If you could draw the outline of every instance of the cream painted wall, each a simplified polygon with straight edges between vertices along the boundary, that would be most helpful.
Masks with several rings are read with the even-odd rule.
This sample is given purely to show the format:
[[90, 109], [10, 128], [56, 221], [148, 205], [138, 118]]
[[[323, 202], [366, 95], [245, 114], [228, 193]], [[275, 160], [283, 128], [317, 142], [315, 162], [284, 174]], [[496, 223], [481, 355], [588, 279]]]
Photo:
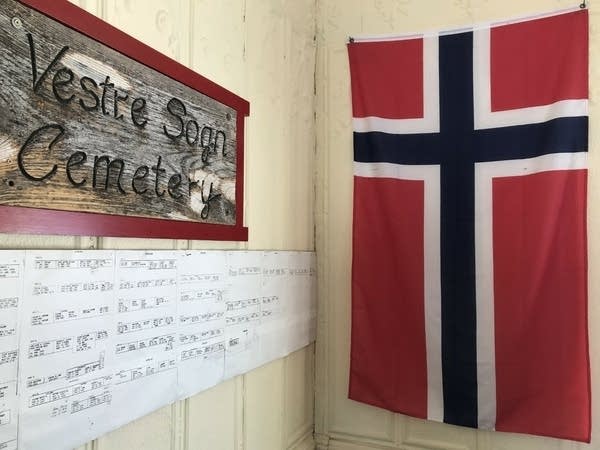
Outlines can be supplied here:
[[[248, 244], [195, 241], [0, 235], [0, 248], [56, 248], [71, 249], [88, 248], [111, 249], [134, 248], [156, 249], [219, 248], [302, 250], [314, 250], [314, 213], [315, 131], [314, 118], [315, 0], [71, 0], [92, 13], [250, 101], [252, 114], [246, 123], [245, 222], [249, 229]], [[302, 450], [313, 448], [314, 344], [289, 356], [229, 381], [187, 400], [170, 405], [84, 446], [81, 450]]]
[[349, 35], [393, 33], [404, 33], [466, 26], [477, 22], [521, 16], [579, 5], [580, 0], [319, 0], [317, 16], [317, 159], [317, 250], [319, 258], [319, 328], [317, 340], [317, 378], [316, 431], [319, 450], [409, 449], [414, 450], [569, 450], [600, 449], [600, 304], [598, 300], [600, 296], [600, 235], [596, 232], [600, 227], [600, 144], [597, 131], [600, 91], [600, 3], [590, 0], [590, 107], [589, 254], [589, 313], [594, 401], [592, 445], [586, 445], [552, 439], [476, 431], [404, 417], [348, 400], [347, 391], [349, 360], [352, 179], [352, 142], [348, 63], [345, 44]]

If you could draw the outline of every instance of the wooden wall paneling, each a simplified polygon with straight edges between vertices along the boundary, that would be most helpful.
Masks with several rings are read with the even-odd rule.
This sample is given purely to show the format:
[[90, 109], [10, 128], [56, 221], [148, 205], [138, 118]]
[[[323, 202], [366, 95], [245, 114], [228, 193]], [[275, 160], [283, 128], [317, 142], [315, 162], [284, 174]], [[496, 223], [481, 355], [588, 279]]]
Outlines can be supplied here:
[[186, 446], [187, 416], [188, 418], [187, 405], [187, 399], [181, 401], [177, 401], [171, 404], [171, 450], [185, 450]]
[[96, 450], [136, 449], [143, 450], [174, 450], [172, 445], [173, 441], [173, 436], [171, 427], [173, 420], [173, 409], [171, 405], [168, 405], [150, 414], [132, 422], [112, 432], [98, 438], [96, 445]]
[[284, 397], [284, 359], [279, 359], [244, 375], [245, 383], [244, 412], [244, 450], [280, 450], [284, 448]]
[[405, 420], [404, 438], [402, 444], [419, 447], [443, 450], [477, 450], [477, 441], [476, 430], [417, 419], [406, 417]]
[[[249, 150], [246, 161], [248, 172], [255, 176], [248, 178], [246, 195], [252, 207], [247, 211], [246, 219], [249, 229], [249, 246], [259, 248], [283, 248], [288, 239], [291, 223], [296, 218], [290, 214], [292, 206], [289, 202], [289, 189], [296, 176], [290, 173], [287, 159], [290, 155], [289, 129], [291, 118], [287, 105], [290, 76], [287, 50], [286, 21], [284, 14], [284, 0], [273, 0], [265, 1], [249, 0], [246, 10], [247, 42], [246, 49], [246, 62], [248, 82], [248, 93], [247, 98], [251, 104], [251, 109], [247, 139]], [[255, 226], [253, 225], [267, 222], [269, 226]], [[278, 167], [278, 171], [273, 171], [271, 167]], [[296, 211], [300, 215], [306, 211]]]
[[104, 19], [113, 25], [164, 54], [185, 65], [189, 65], [190, 4], [189, 0], [168, 1], [156, 0], [104, 0], [106, 4], [106, 14]]
[[132, 238], [99, 237], [99, 248], [104, 249], [116, 249], [125, 250], [123, 249], [140, 250], [148, 249], [157, 250], [171, 250], [177, 248], [177, 240], [167, 239]]
[[285, 402], [284, 411], [286, 411], [284, 424], [285, 448], [292, 449], [297, 447], [305, 438], [307, 434], [312, 434], [313, 429], [314, 403], [314, 343], [307, 347], [293, 353], [286, 358], [284, 362]]
[[55, 236], [33, 235], [18, 235], [0, 234], [0, 248], [7, 249], [26, 249], [30, 248], [47, 249], [73, 249], [78, 248], [79, 238], [75, 236]]
[[[392, 450], [397, 447], [367, 443], [354, 440], [342, 440], [334, 439], [329, 442], [327, 450]], [[407, 448], [403, 450], [417, 450], [415, 449], [409, 449]], [[421, 450], [427, 450], [425, 449], [418, 449]]]
[[103, 0], [69, 0], [70, 2], [75, 4], [83, 9], [99, 17], [102, 16], [104, 4]]
[[[288, 79], [283, 82], [287, 88], [284, 107], [287, 114], [286, 139], [289, 149], [284, 162], [289, 177], [287, 195], [287, 214], [296, 225], [289, 224], [290, 239], [294, 249], [314, 248], [314, 214], [312, 210], [315, 196], [314, 184], [315, 176], [315, 118], [314, 114], [315, 104], [315, 80], [314, 76], [316, 56], [316, 15], [315, 0], [285, 0], [282, 7], [286, 22], [285, 39], [285, 52], [282, 63]], [[292, 177], [309, 180], [311, 187], [307, 188], [300, 183], [292, 182]]]
[[530, 449], [551, 450], [572, 450], [595, 449], [594, 445], [590, 446], [570, 441], [517, 434], [482, 431], [477, 431], [477, 450], [503, 450], [522, 449], [526, 450]]
[[[316, 98], [315, 103], [315, 115], [317, 146], [315, 178], [315, 246], [322, 252], [327, 252], [330, 232], [327, 221], [328, 214], [327, 205], [329, 187], [327, 174], [329, 170], [329, 154], [322, 150], [328, 148], [329, 128], [329, 98], [327, 91], [329, 84], [329, 66], [328, 62], [329, 50], [324, 46], [325, 22], [326, 13], [323, 2], [318, 2], [317, 7], [316, 34], [317, 44], [315, 78], [321, 81], [315, 85]], [[329, 324], [330, 310], [333, 306], [331, 299], [331, 284], [323, 281], [329, 278], [329, 273], [332, 268], [328, 259], [317, 257], [317, 276], [319, 281], [317, 285], [318, 297], [317, 330], [317, 336], [315, 348], [315, 440], [318, 450], [324, 450], [328, 448], [329, 434], [329, 390], [328, 385], [329, 375], [329, 356], [332, 351], [329, 346], [330, 334]]]
[[302, 439], [295, 444], [291, 447], [290, 447], [286, 450], [315, 450], [315, 444], [313, 434], [311, 429], [311, 432], [306, 434], [303, 439]]
[[243, 396], [243, 377], [237, 377], [221, 384], [207, 391], [201, 393], [186, 400], [185, 450], [210, 450], [220, 448], [232, 450], [242, 448], [242, 430]]
[[245, 50], [246, 28], [245, 16], [246, 12], [246, 0], [221, 0], [217, 2], [210, 0], [198, 0], [191, 3], [191, 24], [190, 67], [210, 79], [217, 81], [229, 90], [243, 97], [246, 93], [247, 74], [242, 70], [245, 66]]
[[[210, 79], [215, 80], [231, 91], [242, 96], [246, 95], [247, 78], [245, 57], [246, 37], [246, 21], [245, 16], [246, 0], [225, 0], [217, 2], [209, 0], [194, 0], [190, 5], [189, 64], [192, 69]], [[189, 241], [190, 249], [243, 249], [248, 248], [247, 242], [195, 241]], [[245, 206], [243, 210], [247, 211], [249, 203], [246, 188], [248, 176], [244, 178]], [[246, 154], [253, 151], [248, 145], [246, 139], [245, 150]], [[246, 135], [248, 131], [248, 119], [246, 119]], [[251, 116], [253, 107], [251, 104]]]
[[93, 441], [81, 446], [74, 450], [96, 450], [96, 443], [97, 442]]

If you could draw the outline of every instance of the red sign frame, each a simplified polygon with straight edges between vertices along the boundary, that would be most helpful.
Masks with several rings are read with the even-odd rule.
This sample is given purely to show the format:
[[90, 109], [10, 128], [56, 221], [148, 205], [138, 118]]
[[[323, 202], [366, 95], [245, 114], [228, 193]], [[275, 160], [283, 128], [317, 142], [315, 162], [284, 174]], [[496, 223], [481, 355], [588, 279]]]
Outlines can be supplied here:
[[122, 237], [248, 241], [248, 229], [243, 226], [244, 145], [244, 120], [249, 114], [249, 102], [123, 32], [84, 10], [64, 0], [16, 0], [21, 3], [70, 28], [126, 56], [232, 108], [237, 111], [236, 186], [236, 225], [227, 225], [94, 213], [66, 211], [14, 206], [0, 206], [0, 233], [38, 234], [79, 235]]

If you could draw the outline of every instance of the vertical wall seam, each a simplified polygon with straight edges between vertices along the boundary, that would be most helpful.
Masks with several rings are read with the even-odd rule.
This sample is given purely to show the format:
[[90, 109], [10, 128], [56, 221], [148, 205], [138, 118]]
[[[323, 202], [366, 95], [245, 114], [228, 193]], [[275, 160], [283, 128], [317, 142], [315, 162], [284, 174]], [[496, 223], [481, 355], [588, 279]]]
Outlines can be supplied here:
[[246, 54], [247, 36], [246, 29], [247, 31], [246, 22], [247, 4], [247, 0], [243, 0], [242, 13], [242, 21], [244, 28], [243, 54], [242, 52], [243, 57], [243, 61], [246, 62]]
[[171, 433], [170, 446], [171, 450], [176, 450], [177, 448], [178, 423], [177, 401], [170, 405], [171, 415], [171, 425], [170, 429]]
[[189, 412], [190, 398], [187, 398], [182, 401], [183, 403], [182, 407], [183, 411], [182, 430], [182, 437], [181, 441], [182, 445], [181, 446], [182, 450], [189, 450], [189, 435], [188, 431], [189, 423]]
[[313, 67], [313, 124], [314, 133], [313, 154], [313, 229], [313, 251], [316, 252], [317, 232], [317, 211], [318, 189], [318, 133], [317, 112], [318, 104], [317, 87], [318, 53], [319, 41], [317, 37], [318, 27], [318, 22], [319, 0], [314, 0], [313, 31], [313, 56], [314, 60]]
[[291, 355], [287, 355], [289, 356], [284, 357], [281, 367], [282, 387], [281, 406], [283, 414], [281, 415], [282, 419], [282, 423], [280, 429], [280, 441], [282, 449], [288, 449], [288, 436], [290, 432], [288, 425], [289, 421], [288, 417], [288, 408], [285, 407], [288, 405], [288, 383], [287, 378], [288, 370], [288, 361]]
[[[240, 440], [238, 441], [238, 445], [240, 450], [244, 450], [246, 448], [247, 432], [247, 427], [245, 415], [246, 405], [246, 376], [242, 375], [240, 380], [241, 386], [241, 396], [236, 391], [236, 400], [241, 399], [241, 412], [240, 416], [241, 422], [241, 431], [242, 435]], [[236, 427], [236, 433], [238, 430]]]
[[194, 23], [195, 21], [195, 5], [193, 0], [190, 0], [188, 4], [188, 9], [189, 13], [188, 22], [189, 31], [188, 32], [188, 62], [190, 69], [194, 70], [194, 59], [195, 51], [194, 53], [195, 31]]
[[106, 1], [108, 0], [98, 0], [98, 11], [101, 17], [104, 21], [107, 21], [107, 8]]
[[330, 262], [323, 256], [328, 254], [328, 240], [329, 230], [326, 222], [328, 199], [328, 191], [327, 176], [329, 169], [329, 159], [327, 154], [328, 144], [328, 137], [326, 131], [328, 127], [328, 120], [327, 109], [328, 99], [327, 95], [328, 85], [327, 75], [328, 69], [328, 49], [321, 38], [326, 26], [322, 11], [324, 7], [321, 0], [316, 0], [317, 9], [316, 22], [315, 102], [316, 140], [316, 171], [315, 188], [316, 192], [315, 209], [315, 228], [316, 232], [315, 245], [317, 256], [317, 282], [318, 292], [317, 337], [315, 351], [315, 432], [318, 449], [328, 448], [329, 432], [328, 426], [329, 406], [329, 397], [328, 380], [329, 376], [328, 355], [330, 336], [327, 324], [334, 305], [329, 302], [331, 286], [323, 280], [329, 280], [328, 275], [332, 269]]
[[[319, 70], [319, 63], [321, 42], [318, 36], [320, 13], [320, 4], [319, 0], [315, 0], [314, 34], [315, 46], [315, 58], [313, 71], [314, 99], [313, 115], [315, 128], [314, 149], [314, 181], [313, 185], [314, 193], [314, 249], [316, 253], [317, 263], [317, 336], [319, 328], [319, 312], [322, 299], [319, 295], [319, 257], [318, 248], [320, 243], [319, 228], [319, 223], [320, 209], [319, 204], [320, 198], [319, 191], [320, 157], [318, 136], [320, 131], [318, 120], [318, 111], [320, 98], [318, 94]], [[318, 407], [318, 394], [320, 389], [319, 376], [320, 365], [318, 359], [319, 352], [317, 350], [318, 338], [314, 348], [314, 397], [313, 406], [314, 430], [315, 440], [319, 430], [317, 425]]]

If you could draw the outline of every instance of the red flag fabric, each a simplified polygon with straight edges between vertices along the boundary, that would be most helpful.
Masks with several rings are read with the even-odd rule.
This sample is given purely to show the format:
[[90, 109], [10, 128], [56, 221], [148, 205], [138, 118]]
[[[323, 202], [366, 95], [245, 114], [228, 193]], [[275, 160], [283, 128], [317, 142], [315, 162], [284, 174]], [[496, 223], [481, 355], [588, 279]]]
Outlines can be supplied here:
[[355, 39], [348, 45], [352, 90], [354, 145], [354, 192], [350, 398], [415, 417], [471, 427], [549, 436], [586, 442], [590, 440], [590, 388], [587, 323], [587, 251], [586, 206], [588, 129], [588, 10], [575, 10], [463, 31], [386, 39], [378, 38]]

